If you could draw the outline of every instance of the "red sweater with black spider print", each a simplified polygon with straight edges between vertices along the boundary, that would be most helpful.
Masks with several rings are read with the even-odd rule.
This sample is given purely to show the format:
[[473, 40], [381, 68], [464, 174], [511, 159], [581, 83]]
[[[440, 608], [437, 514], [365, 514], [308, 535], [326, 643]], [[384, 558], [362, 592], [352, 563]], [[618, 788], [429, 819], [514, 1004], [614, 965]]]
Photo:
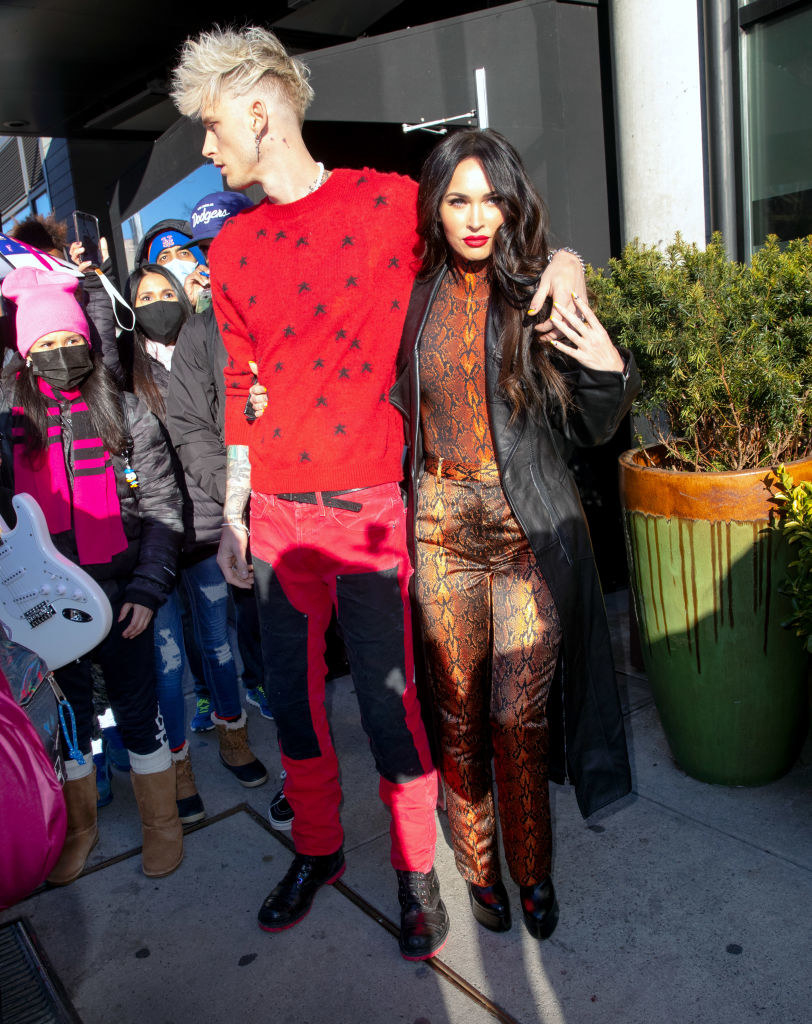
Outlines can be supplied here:
[[[339, 490], [398, 481], [402, 475], [403, 428], [400, 415], [387, 400], [416, 265], [416, 184], [406, 177], [369, 170], [337, 169], [316, 192], [290, 204], [272, 204], [267, 200], [227, 221], [209, 251], [214, 308], [229, 358], [226, 367], [225, 444], [249, 446], [252, 489], [266, 493]], [[268, 405], [262, 418], [250, 424], [243, 415], [252, 378], [248, 360], [258, 363], [258, 380], [268, 388]]]

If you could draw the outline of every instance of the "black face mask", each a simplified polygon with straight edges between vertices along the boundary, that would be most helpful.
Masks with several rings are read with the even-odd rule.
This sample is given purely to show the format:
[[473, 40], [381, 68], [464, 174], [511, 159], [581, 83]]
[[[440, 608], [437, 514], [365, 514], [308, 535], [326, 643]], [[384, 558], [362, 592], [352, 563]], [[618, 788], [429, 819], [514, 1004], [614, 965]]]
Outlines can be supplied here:
[[184, 311], [179, 302], [161, 300], [136, 307], [135, 312], [136, 322], [148, 339], [166, 344], [174, 342], [177, 338], [184, 319]]
[[85, 344], [66, 346], [47, 351], [30, 352], [28, 356], [33, 374], [42, 378], [53, 388], [63, 391], [76, 389], [89, 375], [93, 368], [89, 347]]

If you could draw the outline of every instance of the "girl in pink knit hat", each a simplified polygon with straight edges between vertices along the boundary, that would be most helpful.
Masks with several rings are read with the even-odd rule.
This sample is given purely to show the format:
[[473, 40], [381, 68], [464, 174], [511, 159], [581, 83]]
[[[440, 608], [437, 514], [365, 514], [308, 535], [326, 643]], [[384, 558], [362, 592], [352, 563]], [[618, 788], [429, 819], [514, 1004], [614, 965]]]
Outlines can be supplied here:
[[97, 580], [111, 602], [114, 622], [109, 634], [93, 652], [54, 672], [75, 713], [79, 758], [66, 757], [68, 829], [63, 851], [48, 881], [64, 885], [78, 877], [97, 838], [95, 770], [90, 752], [93, 715], [91, 659], [101, 664], [112, 709], [130, 757], [132, 779], [143, 827], [142, 869], [150, 878], [173, 872], [182, 859], [182, 834], [175, 801], [175, 774], [156, 700], [153, 616], [172, 588], [182, 530], [180, 497], [168, 449], [157, 420], [132, 394], [121, 394], [89, 343], [88, 323], [75, 297], [78, 280], [68, 274], [25, 267], [10, 272], [2, 282], [2, 295], [13, 303], [17, 352], [4, 372], [0, 402], [3, 482], [15, 493], [28, 492], [40, 505], [56, 548]]

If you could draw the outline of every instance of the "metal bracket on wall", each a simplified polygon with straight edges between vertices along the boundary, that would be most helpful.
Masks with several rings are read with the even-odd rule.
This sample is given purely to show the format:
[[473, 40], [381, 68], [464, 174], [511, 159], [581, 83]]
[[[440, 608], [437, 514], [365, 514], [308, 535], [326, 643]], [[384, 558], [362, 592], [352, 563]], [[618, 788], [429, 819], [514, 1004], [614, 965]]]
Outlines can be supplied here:
[[447, 128], [442, 126], [454, 121], [469, 120], [476, 119], [477, 126], [483, 131], [489, 126], [485, 67], [475, 69], [474, 73], [477, 102], [477, 107], [463, 114], [444, 117], [427, 122], [422, 119], [419, 123], [412, 124], [402, 123], [403, 134], [418, 130], [423, 130], [433, 134], [443, 135], [447, 133]]

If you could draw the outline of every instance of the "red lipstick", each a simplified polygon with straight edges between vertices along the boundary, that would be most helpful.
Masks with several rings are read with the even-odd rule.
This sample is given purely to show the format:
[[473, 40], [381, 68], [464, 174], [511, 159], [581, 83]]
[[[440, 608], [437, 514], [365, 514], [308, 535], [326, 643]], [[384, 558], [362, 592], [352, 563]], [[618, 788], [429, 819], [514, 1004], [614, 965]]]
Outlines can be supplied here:
[[464, 243], [469, 247], [474, 248], [478, 248], [487, 244], [490, 240], [489, 236], [468, 236], [463, 239]]

